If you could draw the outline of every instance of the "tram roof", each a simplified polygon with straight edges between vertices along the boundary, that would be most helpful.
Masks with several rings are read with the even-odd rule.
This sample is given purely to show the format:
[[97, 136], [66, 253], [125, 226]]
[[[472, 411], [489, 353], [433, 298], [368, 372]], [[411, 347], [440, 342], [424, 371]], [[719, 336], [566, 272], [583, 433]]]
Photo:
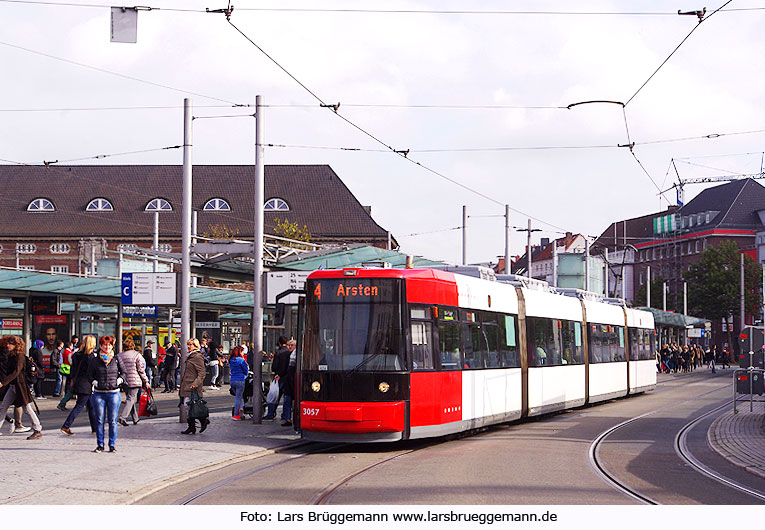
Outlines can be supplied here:
[[[89, 300], [96, 303], [85, 312], [106, 313], [115, 312], [114, 307], [102, 306], [101, 304], [118, 304], [121, 296], [121, 281], [116, 278], [83, 277], [59, 274], [52, 274], [35, 271], [20, 271], [13, 269], [0, 269], [0, 296], [6, 297], [28, 293], [40, 293], [58, 295], [71, 300]], [[191, 287], [190, 302], [194, 303], [230, 307], [252, 308], [253, 304], [253, 292], [207, 287]], [[21, 309], [22, 305], [0, 300], [0, 309]], [[68, 311], [65, 305], [61, 310]]]

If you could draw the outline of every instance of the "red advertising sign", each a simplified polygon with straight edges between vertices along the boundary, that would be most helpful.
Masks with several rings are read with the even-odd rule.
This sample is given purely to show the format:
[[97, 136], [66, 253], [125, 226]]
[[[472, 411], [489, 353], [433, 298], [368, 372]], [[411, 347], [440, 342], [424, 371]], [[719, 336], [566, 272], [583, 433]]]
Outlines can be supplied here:
[[0, 322], [2, 322], [2, 327], [5, 329], [23, 329], [23, 320], [16, 320], [2, 319]]
[[35, 318], [35, 324], [64, 324], [68, 321], [66, 315], [36, 315]]

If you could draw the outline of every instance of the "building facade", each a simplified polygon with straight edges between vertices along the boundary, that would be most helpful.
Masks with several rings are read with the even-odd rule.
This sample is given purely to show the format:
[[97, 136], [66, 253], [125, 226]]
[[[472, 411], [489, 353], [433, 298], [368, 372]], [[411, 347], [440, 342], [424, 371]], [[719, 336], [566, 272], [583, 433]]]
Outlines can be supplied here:
[[[0, 184], [6, 192], [0, 215], [0, 266], [31, 270], [77, 274], [91, 273], [98, 260], [118, 257], [118, 252], [152, 248], [155, 212], [159, 217], [159, 251], [171, 253], [181, 251], [182, 167], [142, 165], [123, 166], [12, 166], [0, 166]], [[278, 223], [287, 221], [307, 230], [313, 243], [324, 244], [360, 243], [385, 248], [396, 241], [370, 217], [371, 208], [360, 203], [330, 167], [325, 165], [284, 166], [265, 167], [264, 233], [274, 235]], [[198, 235], [219, 238], [253, 239], [254, 166], [193, 166], [193, 210], [196, 214]]]

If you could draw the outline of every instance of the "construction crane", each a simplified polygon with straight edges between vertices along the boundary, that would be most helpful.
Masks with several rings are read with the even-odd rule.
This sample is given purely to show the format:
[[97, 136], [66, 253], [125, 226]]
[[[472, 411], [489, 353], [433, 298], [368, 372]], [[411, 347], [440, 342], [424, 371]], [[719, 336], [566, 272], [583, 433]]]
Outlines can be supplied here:
[[662, 194], [675, 189], [677, 190], [677, 204], [681, 207], [684, 203], [684, 186], [688, 184], [694, 184], [729, 181], [739, 180], [748, 178], [757, 179], [765, 179], [765, 173], [761, 168], [761, 172], [746, 174], [740, 174], [722, 175], [702, 177], [680, 178], [674, 159], [672, 159], [672, 164], [675, 170], [677, 177], [677, 182], [667, 189], [659, 193]]

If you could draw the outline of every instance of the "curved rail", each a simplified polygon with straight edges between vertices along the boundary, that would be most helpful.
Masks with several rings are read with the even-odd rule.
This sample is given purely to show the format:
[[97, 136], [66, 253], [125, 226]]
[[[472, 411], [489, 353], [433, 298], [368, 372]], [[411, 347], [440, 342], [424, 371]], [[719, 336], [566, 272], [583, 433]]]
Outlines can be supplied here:
[[696, 459], [687, 447], [687, 437], [689, 432], [700, 422], [708, 416], [727, 406], [731, 406], [729, 402], [709, 411], [701, 416], [686, 424], [678, 433], [675, 438], [675, 447], [676, 453], [697, 471], [724, 485], [742, 492], [761, 500], [765, 501], [765, 493], [748, 487], [728, 478], [713, 470]]

